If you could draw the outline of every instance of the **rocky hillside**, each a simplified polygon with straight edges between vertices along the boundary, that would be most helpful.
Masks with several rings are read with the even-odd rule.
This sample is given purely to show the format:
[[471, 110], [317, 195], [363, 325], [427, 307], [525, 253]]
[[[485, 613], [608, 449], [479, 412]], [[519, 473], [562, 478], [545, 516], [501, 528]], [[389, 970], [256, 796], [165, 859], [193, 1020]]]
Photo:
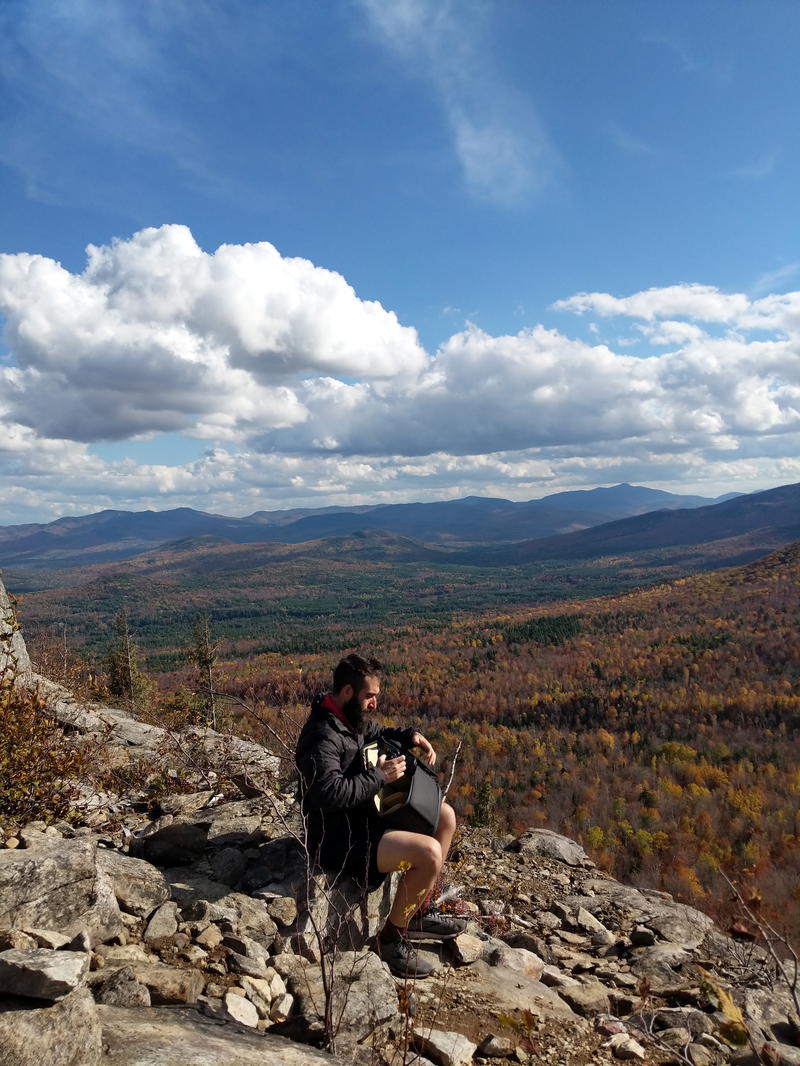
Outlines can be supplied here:
[[38, 679], [52, 712], [74, 744], [90, 748], [105, 786], [75, 781], [75, 817], [68, 823], [4, 824], [0, 830], [0, 1064], [6, 1066], [262, 1066], [273, 1062], [301, 1066], [329, 1058], [318, 1049], [333, 1042], [337, 1059], [379, 1064], [432, 1063], [442, 1066], [503, 1063], [684, 1062], [700, 1066], [760, 1062], [800, 1064], [800, 1027], [791, 993], [758, 945], [730, 940], [706, 916], [659, 892], [629, 889], [598, 870], [576, 842], [539, 828], [502, 840], [484, 830], [463, 833], [449, 867], [451, 906], [470, 919], [466, 933], [430, 954], [436, 973], [422, 982], [395, 980], [368, 944], [388, 906], [391, 884], [363, 902], [338, 878], [308, 876], [291, 789], [279, 786], [279, 758], [256, 745], [197, 728], [177, 734], [139, 721], [116, 708], [80, 705], [63, 689]]

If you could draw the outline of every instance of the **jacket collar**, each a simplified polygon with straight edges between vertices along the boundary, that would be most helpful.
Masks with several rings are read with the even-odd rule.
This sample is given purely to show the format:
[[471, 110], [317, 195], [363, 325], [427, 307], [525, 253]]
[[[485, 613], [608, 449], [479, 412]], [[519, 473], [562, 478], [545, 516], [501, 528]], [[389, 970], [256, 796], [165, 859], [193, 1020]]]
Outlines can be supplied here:
[[347, 732], [354, 736], [358, 736], [358, 734], [333, 698], [331, 694], [319, 695], [314, 701], [312, 707], [312, 709], [322, 714], [327, 714], [332, 718], [339, 729]]

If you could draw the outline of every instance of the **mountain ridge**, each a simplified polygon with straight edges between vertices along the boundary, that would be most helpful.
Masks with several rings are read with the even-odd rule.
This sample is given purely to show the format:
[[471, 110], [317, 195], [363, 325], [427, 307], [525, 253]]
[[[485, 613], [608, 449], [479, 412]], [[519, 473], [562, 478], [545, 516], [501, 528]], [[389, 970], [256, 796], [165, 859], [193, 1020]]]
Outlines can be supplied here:
[[431, 545], [460, 546], [521, 541], [566, 534], [646, 512], [655, 506], [673, 508], [704, 506], [715, 502], [704, 497], [682, 496], [640, 486], [624, 485], [555, 495], [524, 502], [471, 496], [451, 501], [261, 512], [238, 518], [186, 508], [136, 512], [109, 509], [85, 516], [64, 516], [49, 523], [0, 527], [0, 566], [59, 567], [127, 559], [175, 541], [212, 536], [238, 544], [266, 542], [297, 543], [350, 535], [367, 530], [385, 530]]

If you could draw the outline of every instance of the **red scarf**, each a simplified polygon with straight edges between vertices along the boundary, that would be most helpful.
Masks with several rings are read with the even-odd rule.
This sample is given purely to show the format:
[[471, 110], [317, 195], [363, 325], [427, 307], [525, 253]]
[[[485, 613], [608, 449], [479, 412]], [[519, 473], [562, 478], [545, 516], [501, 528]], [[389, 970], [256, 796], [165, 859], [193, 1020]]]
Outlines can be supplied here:
[[328, 693], [325, 697], [322, 705], [344, 724], [349, 730], [355, 734], [355, 731], [352, 725], [345, 715], [343, 711], [336, 702], [332, 694]]

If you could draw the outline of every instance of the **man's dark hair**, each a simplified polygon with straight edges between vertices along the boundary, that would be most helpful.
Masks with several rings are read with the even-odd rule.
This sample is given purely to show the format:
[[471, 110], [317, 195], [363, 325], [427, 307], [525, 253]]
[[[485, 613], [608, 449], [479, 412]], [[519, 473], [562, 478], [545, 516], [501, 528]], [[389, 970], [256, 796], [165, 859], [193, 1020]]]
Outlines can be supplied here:
[[355, 696], [360, 692], [365, 678], [370, 677], [380, 676], [383, 668], [380, 662], [373, 658], [367, 659], [356, 653], [354, 653], [342, 659], [335, 668], [333, 674], [333, 691], [336, 695], [347, 685], [352, 686]]

